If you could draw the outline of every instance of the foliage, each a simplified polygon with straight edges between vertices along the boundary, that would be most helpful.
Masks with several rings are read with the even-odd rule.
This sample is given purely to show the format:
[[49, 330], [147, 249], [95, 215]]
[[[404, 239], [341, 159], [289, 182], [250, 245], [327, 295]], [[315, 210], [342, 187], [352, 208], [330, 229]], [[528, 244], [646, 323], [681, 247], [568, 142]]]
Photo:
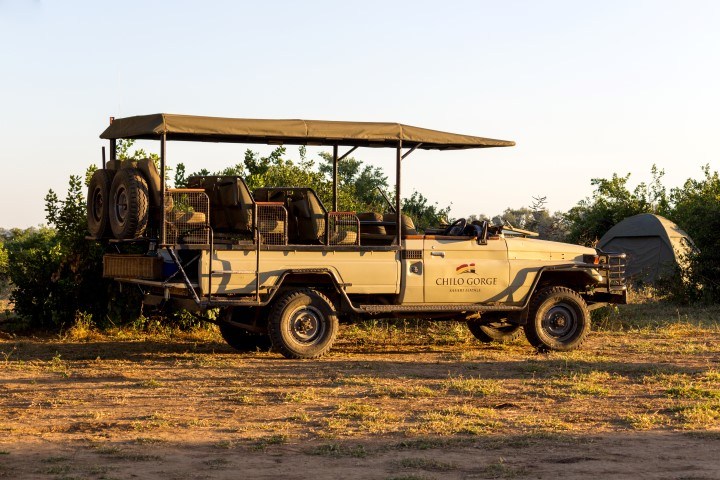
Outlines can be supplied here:
[[438, 207], [438, 203], [430, 204], [427, 198], [419, 192], [413, 191], [411, 197], [402, 199], [402, 209], [403, 213], [411, 217], [414, 221], [417, 229], [423, 231], [429, 227], [436, 226], [447, 223], [448, 214], [450, 210], [450, 206], [443, 208]]
[[468, 217], [469, 222], [480, 220], [486, 220], [495, 225], [509, 225], [518, 228], [538, 233], [540, 239], [556, 241], [565, 241], [568, 233], [564, 215], [561, 211], [553, 214], [545, 207], [547, 198], [538, 196], [539, 197], [533, 197], [533, 201], [530, 207], [510, 208], [506, 208], [503, 213], [490, 218], [484, 214], [473, 214]]
[[632, 191], [628, 190], [629, 173], [624, 176], [613, 175], [611, 179], [596, 178], [591, 180], [591, 185], [596, 187], [592, 197], [582, 200], [565, 215], [565, 221], [568, 231], [567, 241], [591, 246], [595, 244], [603, 234], [616, 224], [625, 218], [642, 213], [651, 213], [668, 216], [670, 211], [670, 202], [665, 188], [661, 182], [664, 172], [653, 165], [651, 172], [652, 180], [649, 184], [641, 183]]
[[[380, 191], [385, 191], [388, 187], [387, 177], [380, 168], [369, 165], [363, 165], [363, 162], [352, 157], [348, 157], [338, 162], [338, 183], [339, 197], [343, 198], [343, 203], [338, 204], [342, 206], [341, 210], [358, 211], [382, 211], [388, 206], [382, 198]], [[323, 151], [320, 155], [322, 161], [319, 166], [319, 170], [330, 182], [332, 178], [332, 155]]]
[[691, 281], [687, 293], [690, 298], [720, 301], [720, 178], [717, 171], [711, 172], [709, 166], [705, 166], [703, 170], [704, 178], [700, 180], [688, 179], [683, 186], [672, 190], [671, 195], [671, 200], [673, 207], [671, 218], [679, 224], [690, 235], [698, 249], [689, 255], [688, 269], [685, 276]]
[[85, 241], [86, 230], [85, 201], [83, 194], [81, 176], [70, 176], [67, 197], [61, 201], [52, 189], [46, 196], [46, 218], [50, 226], [18, 232], [6, 244], [9, 268], [8, 274], [13, 286], [12, 296], [16, 313], [29, 319], [32, 326], [46, 328], [58, 328], [71, 323], [79, 311], [99, 316], [104, 312], [107, 284], [102, 278], [102, 250], [97, 244]]
[[159, 169], [159, 165], [160, 158], [157, 153], [147, 152], [143, 148], [131, 150], [135, 143], [135, 140], [129, 139], [125, 140], [121, 139], [117, 141], [116, 148], [116, 158], [119, 160], [138, 160], [146, 158], [153, 160]]
[[621, 177], [615, 174], [609, 179], [593, 179], [591, 184], [597, 187], [592, 197], [581, 201], [566, 214], [564, 221], [569, 232], [568, 237], [569, 241], [592, 245], [615, 224], [627, 217], [642, 213], [650, 213], [662, 215], [676, 223], [689, 234], [698, 249], [688, 255], [686, 268], [673, 277], [658, 285], [676, 300], [686, 301], [701, 300], [716, 302], [720, 301], [720, 226], [720, 179], [717, 171], [711, 172], [709, 166], [703, 167], [703, 179], [688, 179], [682, 187], [672, 189], [669, 193], [662, 183], [663, 171], [654, 166], [651, 171], [652, 180], [649, 184], [641, 183], [632, 192], [626, 187], [631, 174]]
[[[108, 318], [119, 320], [139, 313], [139, 299], [135, 292], [121, 294], [117, 286], [102, 278], [102, 257], [105, 249], [97, 242], [87, 242], [86, 202], [83, 190], [98, 167], [91, 165], [82, 178], [74, 175], [70, 177], [67, 195], [63, 200], [51, 189], [45, 197], [47, 227], [22, 231], [14, 231], [4, 235], [9, 238], [0, 250], [0, 278], [6, 271], [13, 288], [11, 296], [17, 314], [28, 319], [32, 327], [56, 329], [71, 325], [78, 316], [97, 320]], [[157, 162], [159, 157], [142, 149], [131, 151], [134, 141], [121, 141], [117, 145], [116, 157], [120, 160], [135, 160], [143, 158], [150, 158]], [[3, 267], [3, 252], [7, 253], [7, 266]]]
[[565, 241], [567, 234], [567, 227], [564, 216], [561, 212], [551, 214], [545, 206], [546, 202], [546, 197], [533, 197], [533, 202], [530, 207], [522, 207], [518, 209], [508, 208], [501, 214], [492, 218], [492, 224], [509, 225], [522, 229], [532, 231], [538, 233], [540, 239], [558, 241]]
[[8, 253], [6, 248], [4, 242], [0, 242], [0, 282], [3, 283], [7, 281], [9, 272], [8, 257]]
[[[301, 186], [313, 188], [327, 209], [332, 205], [332, 155], [323, 151], [319, 155], [321, 161], [317, 164], [307, 157], [306, 148], [301, 146], [298, 151], [300, 160], [294, 161], [286, 157], [286, 149], [280, 146], [264, 157], [248, 149], [242, 162], [215, 173], [212, 175], [235, 175], [242, 176], [251, 190], [262, 187], [281, 186]], [[388, 179], [380, 168], [367, 165], [352, 156], [339, 161], [338, 170], [338, 209], [342, 211], [385, 211], [388, 206], [379, 192], [388, 188]], [[428, 205], [426, 198], [416, 191], [411, 197], [403, 200], [403, 209], [421, 225], [437, 224], [438, 216], [447, 215], [449, 208], [441, 209], [434, 205]], [[197, 175], [210, 175], [210, 171], [202, 170], [187, 175], [185, 165], [179, 164], [175, 173], [175, 186], [187, 186], [187, 178]]]

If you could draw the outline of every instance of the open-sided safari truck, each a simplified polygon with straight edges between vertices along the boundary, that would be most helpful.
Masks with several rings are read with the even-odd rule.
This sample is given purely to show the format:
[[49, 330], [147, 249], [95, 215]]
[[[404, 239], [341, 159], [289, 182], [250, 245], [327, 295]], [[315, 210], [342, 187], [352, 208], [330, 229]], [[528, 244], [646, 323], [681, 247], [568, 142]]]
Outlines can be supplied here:
[[[572, 350], [580, 345], [590, 330], [589, 310], [610, 303], [625, 303], [626, 294], [622, 278], [625, 257], [574, 245], [537, 240], [482, 222], [467, 223], [464, 219], [419, 234], [410, 219], [401, 212], [401, 172], [405, 159], [416, 149], [449, 150], [513, 146], [514, 142], [441, 132], [393, 123], [245, 119], [156, 114], [114, 120], [100, 137], [110, 141], [110, 160], [92, 176], [88, 197], [88, 227], [95, 239], [107, 239], [117, 251], [104, 257], [104, 275], [142, 288], [146, 303], [161, 306], [171, 302], [202, 314], [209, 309], [220, 309], [216, 320], [227, 343], [241, 351], [269, 344], [288, 358], [312, 358], [327, 352], [336, 338], [339, 321], [373, 316], [463, 320], [481, 341], [506, 341], [524, 333], [531, 344], [542, 350]], [[281, 145], [318, 145], [332, 148], [334, 197], [328, 210], [313, 190], [301, 185], [279, 185], [250, 192], [242, 178], [230, 176], [190, 177], [187, 188], [173, 189], [165, 186], [166, 144], [170, 141], [218, 142]], [[337, 164], [358, 147], [393, 149], [396, 168], [396, 197], [390, 213], [337, 211]], [[119, 162], [115, 156], [117, 139], [153, 139], [160, 142], [160, 167], [149, 160]], [[129, 243], [147, 246], [145, 254], [123, 253]], [[453, 171], [445, 163], [439, 171]]]

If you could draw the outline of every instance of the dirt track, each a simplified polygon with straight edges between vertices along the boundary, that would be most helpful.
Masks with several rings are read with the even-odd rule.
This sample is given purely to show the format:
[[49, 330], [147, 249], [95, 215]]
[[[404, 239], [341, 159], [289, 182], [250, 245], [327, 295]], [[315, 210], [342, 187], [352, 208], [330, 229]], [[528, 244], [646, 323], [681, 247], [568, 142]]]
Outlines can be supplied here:
[[343, 341], [329, 357], [314, 361], [289, 361], [268, 353], [236, 354], [219, 342], [105, 340], [77, 343], [38, 340], [0, 341], [0, 432], [0, 477], [65, 479], [194, 478], [454, 478], [577, 478], [593, 475], [603, 478], [720, 478], [720, 332], [682, 332], [636, 335], [595, 333], [580, 353], [538, 356], [525, 344], [490, 346], [461, 342], [446, 344], [406, 343], [396, 347], [381, 343]]

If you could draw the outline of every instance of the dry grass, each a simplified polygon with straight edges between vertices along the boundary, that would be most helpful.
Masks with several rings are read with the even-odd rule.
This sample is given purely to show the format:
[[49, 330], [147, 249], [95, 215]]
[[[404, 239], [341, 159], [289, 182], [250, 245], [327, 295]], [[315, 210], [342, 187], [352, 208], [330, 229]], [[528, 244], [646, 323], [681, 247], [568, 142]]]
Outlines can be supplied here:
[[[302, 454], [337, 458], [374, 456], [369, 440], [391, 441], [384, 447], [401, 452], [454, 447], [452, 442], [500, 441], [500, 448], [513, 448], [605, 433], [652, 432], [685, 432], [705, 441], [720, 439], [720, 330], [715, 309], [684, 309], [678, 319], [675, 308], [652, 303], [622, 307], [593, 333], [581, 351], [539, 355], [523, 340], [507, 345], [485, 345], [475, 341], [464, 326], [456, 323], [376, 322], [343, 327], [338, 344], [328, 357], [311, 361], [290, 361], [269, 353], [237, 354], [223, 343], [215, 330], [135, 332], [129, 330], [97, 331], [81, 321], [57, 338], [18, 337], [0, 341], [0, 410], [0, 431], [11, 443], [39, 439], [100, 445], [92, 451], [104, 457], [131, 462], [151, 462], [156, 458], [143, 449], [163, 447], [172, 442], [206, 442], [213, 450], [264, 451], [312, 441]], [[388, 463], [388, 478], [423, 478], [456, 471], [453, 461], [408, 455]], [[498, 460], [478, 465], [480, 477], [510, 478], [526, 474], [524, 468]], [[83, 476], [66, 469], [66, 461], [48, 461], [40, 467], [43, 475]], [[203, 468], [213, 470], [230, 468], [221, 460], [208, 459]]]

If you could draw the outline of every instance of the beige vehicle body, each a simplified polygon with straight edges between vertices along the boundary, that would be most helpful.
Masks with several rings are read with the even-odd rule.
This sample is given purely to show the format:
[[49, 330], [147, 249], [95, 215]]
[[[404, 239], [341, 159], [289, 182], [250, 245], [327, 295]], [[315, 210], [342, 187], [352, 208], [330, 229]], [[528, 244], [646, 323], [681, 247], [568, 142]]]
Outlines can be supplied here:
[[[390, 147], [396, 152], [396, 188], [400, 193], [402, 160], [418, 148], [443, 150], [511, 146], [512, 142], [446, 133], [395, 124], [228, 119], [159, 114], [115, 120], [101, 136], [110, 140], [111, 158], [93, 178], [88, 195], [88, 224], [93, 238], [107, 242], [116, 251], [105, 256], [105, 276], [141, 287], [147, 304], [163, 307], [172, 304], [203, 313], [220, 307], [219, 326], [228, 343], [239, 349], [263, 346], [268, 337], [277, 350], [290, 358], [307, 358], [324, 354], [334, 341], [338, 321], [377, 316], [467, 320], [472, 332], [482, 340], [508, 340], [523, 327], [531, 343], [541, 349], [568, 350], [580, 345], [589, 327], [588, 310], [610, 303], [625, 303], [625, 288], [622, 282], [623, 257], [584, 247], [531, 238], [531, 233], [480, 222], [469, 224], [463, 219], [418, 233], [409, 218], [402, 215], [399, 193], [389, 214], [337, 212], [337, 193], [329, 212], [312, 190], [304, 186], [278, 186], [249, 191], [242, 178], [213, 176], [190, 178], [188, 188], [170, 189], [164, 184], [167, 140], [323, 145], [332, 146], [335, 176], [338, 162], [358, 147]], [[120, 162], [113, 157], [117, 138], [152, 138], [161, 141], [160, 172], [151, 161]], [[341, 157], [337, 149], [345, 145], [351, 149]]]

